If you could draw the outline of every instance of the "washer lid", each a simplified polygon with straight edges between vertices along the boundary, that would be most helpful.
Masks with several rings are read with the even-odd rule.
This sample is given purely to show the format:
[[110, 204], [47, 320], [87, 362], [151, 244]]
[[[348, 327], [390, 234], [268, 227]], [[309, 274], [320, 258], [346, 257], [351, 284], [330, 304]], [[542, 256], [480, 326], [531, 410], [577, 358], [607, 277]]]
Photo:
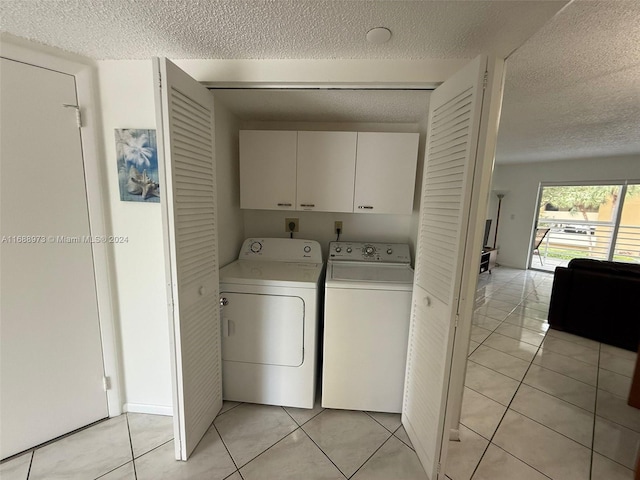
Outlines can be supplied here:
[[395, 287], [412, 288], [414, 272], [410, 266], [406, 265], [390, 265], [354, 263], [338, 263], [330, 262], [330, 271], [328, 272], [327, 283], [328, 286], [349, 288], [348, 283], [355, 287], [374, 288], [373, 286], [384, 287]]
[[279, 286], [288, 286], [298, 288], [316, 288], [324, 267], [322, 263], [298, 263], [240, 260], [236, 261], [222, 268], [219, 274], [220, 283]]

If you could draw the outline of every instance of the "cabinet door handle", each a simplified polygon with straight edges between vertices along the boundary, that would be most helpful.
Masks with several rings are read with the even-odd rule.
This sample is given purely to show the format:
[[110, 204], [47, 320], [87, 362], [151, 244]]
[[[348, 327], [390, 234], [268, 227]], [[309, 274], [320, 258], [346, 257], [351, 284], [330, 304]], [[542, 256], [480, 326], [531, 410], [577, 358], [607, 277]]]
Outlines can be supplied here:
[[315, 204], [302, 204], [301, 202], [300, 206], [303, 207], [315, 207]]
[[372, 206], [364, 205], [364, 206], [362, 205], [357, 207], [359, 208], [357, 209], [365, 209], [372, 210], [375, 208]]
[[292, 203], [277, 203], [277, 206], [282, 207], [291, 207], [292, 205]]

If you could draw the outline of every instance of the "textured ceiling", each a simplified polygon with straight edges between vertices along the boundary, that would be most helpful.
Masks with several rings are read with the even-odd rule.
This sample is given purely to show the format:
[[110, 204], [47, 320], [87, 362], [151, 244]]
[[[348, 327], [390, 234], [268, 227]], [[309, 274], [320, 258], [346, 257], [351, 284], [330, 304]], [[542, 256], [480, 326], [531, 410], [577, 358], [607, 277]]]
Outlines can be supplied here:
[[[471, 58], [480, 53], [508, 56], [506, 85], [496, 162], [507, 163], [623, 155], [640, 155], [640, 0], [575, 0], [553, 17], [569, 1], [515, 1], [273, 0], [58, 0], [0, 0], [0, 30], [97, 59], [146, 59], [150, 57], [232, 59], [392, 59]], [[417, 92], [255, 91], [221, 91], [218, 96], [244, 119], [289, 121], [414, 122], [429, 100]], [[394, 32], [390, 43], [372, 46], [364, 41], [366, 30], [383, 24]]]
[[638, 155], [638, 174], [640, 174], [640, 1], [575, 1], [554, 18], [507, 60], [507, 77], [496, 159], [501, 163], [525, 162], [624, 155]]
[[[519, 46], [567, 1], [532, 0], [480, 1], [282, 0], [136, 0], [1, 0], [0, 5], [0, 30], [97, 59], [146, 59], [152, 56], [164, 56], [175, 59], [334, 59], [374, 59], [472, 58], [481, 52], [506, 56]], [[377, 26], [386, 26], [394, 33], [389, 43], [382, 45], [368, 44], [365, 40], [366, 31]]]

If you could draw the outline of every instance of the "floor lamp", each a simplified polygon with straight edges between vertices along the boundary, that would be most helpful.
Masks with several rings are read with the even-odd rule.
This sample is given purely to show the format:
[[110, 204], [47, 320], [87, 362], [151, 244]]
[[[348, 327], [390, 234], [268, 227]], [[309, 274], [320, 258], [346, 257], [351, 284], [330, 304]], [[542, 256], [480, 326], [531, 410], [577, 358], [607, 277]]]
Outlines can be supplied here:
[[494, 236], [493, 248], [495, 249], [497, 246], [497, 240], [499, 223], [501, 210], [501, 206], [502, 200], [505, 196], [507, 192], [503, 191], [494, 191], [496, 194], [498, 198], [498, 205], [497, 209], [496, 222]]

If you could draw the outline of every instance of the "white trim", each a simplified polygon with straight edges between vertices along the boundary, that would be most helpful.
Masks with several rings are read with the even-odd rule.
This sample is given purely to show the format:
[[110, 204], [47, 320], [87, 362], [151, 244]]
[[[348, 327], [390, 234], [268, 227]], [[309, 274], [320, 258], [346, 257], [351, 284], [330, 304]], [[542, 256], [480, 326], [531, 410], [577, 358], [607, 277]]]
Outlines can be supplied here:
[[[91, 236], [108, 236], [107, 213], [104, 207], [108, 204], [103, 180], [106, 176], [100, 152], [100, 136], [95, 65], [91, 59], [71, 54], [49, 47], [41, 46], [7, 34], [2, 33], [0, 37], [0, 56], [14, 60], [57, 71], [75, 76], [78, 100], [83, 116], [83, 125], [81, 132]], [[111, 254], [109, 245], [94, 243], [93, 254], [98, 308], [105, 376], [111, 378], [111, 387], [107, 392], [107, 403], [109, 416], [113, 417], [122, 414], [122, 390], [114, 314], [113, 295]]]
[[130, 413], [139, 413], [157, 415], [169, 416], [173, 416], [173, 407], [171, 406], [149, 405], [145, 404], [125, 403], [123, 407], [123, 412]]
[[409, 83], [403, 83], [399, 82], [391, 83], [322, 83], [311, 82], [307, 83], [271, 82], [247, 82], [243, 81], [233, 82], [206, 82], [199, 82], [207, 88], [212, 90], [219, 89], [272, 89], [295, 90], [320, 90], [324, 89], [339, 90], [401, 90], [432, 91], [443, 82]]
[[424, 86], [438, 84], [450, 77], [467, 63], [469, 59], [430, 59], [414, 60], [392, 59], [383, 60], [379, 59], [174, 59], [174, 63], [192, 77], [206, 86], [210, 83], [223, 84], [251, 84], [291, 86], [296, 85], [326, 85], [333, 89], [340, 85], [362, 86], [379, 88], [384, 85]]
[[588, 180], [582, 181], [578, 180], [564, 181], [553, 182], [547, 181], [541, 181], [539, 184], [540, 189], [543, 187], [568, 186], [607, 186], [611, 185], [636, 184], [640, 183], [640, 179], [636, 180], [632, 179], [609, 179], [607, 180]]

